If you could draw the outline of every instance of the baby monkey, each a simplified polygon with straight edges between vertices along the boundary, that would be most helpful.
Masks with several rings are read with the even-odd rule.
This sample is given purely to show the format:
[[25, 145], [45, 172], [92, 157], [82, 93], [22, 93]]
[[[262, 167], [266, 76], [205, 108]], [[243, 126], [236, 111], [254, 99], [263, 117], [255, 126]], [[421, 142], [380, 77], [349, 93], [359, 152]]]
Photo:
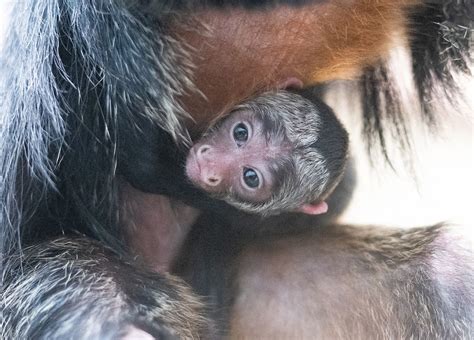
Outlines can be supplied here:
[[193, 146], [188, 153], [185, 170], [188, 178], [194, 185], [216, 199], [222, 200], [241, 210], [266, 216], [287, 212], [301, 212], [314, 215], [327, 212], [328, 207], [325, 200], [339, 182], [343, 174], [348, 155], [348, 136], [346, 131], [328, 106], [302, 92], [281, 91], [267, 93], [236, 106], [226, 117], [220, 120], [205, 133]]

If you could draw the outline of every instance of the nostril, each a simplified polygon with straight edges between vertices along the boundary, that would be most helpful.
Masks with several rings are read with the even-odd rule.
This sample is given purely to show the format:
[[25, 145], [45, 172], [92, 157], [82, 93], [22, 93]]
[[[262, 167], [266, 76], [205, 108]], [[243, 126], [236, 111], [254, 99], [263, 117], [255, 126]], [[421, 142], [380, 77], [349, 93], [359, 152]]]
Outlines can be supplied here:
[[216, 186], [220, 183], [221, 179], [219, 177], [213, 176], [211, 176], [207, 178], [207, 181], [208, 185], [212, 186]]

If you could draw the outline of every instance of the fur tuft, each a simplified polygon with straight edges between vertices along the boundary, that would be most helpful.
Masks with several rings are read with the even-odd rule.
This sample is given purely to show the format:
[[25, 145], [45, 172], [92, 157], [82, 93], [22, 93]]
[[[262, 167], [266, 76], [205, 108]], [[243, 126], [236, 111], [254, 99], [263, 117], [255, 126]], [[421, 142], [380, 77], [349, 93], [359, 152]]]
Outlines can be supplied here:
[[[407, 28], [415, 90], [422, 115], [430, 127], [436, 127], [437, 118], [435, 115], [434, 98], [437, 88], [442, 88], [442, 94], [454, 107], [458, 106], [456, 100], [460, 97], [461, 91], [454, 76], [457, 73], [471, 75], [472, 24], [474, 9], [472, 4], [468, 1], [432, 1], [426, 0], [423, 4], [408, 9], [407, 15], [408, 19]], [[411, 148], [408, 117], [404, 116], [414, 113], [407, 111], [402, 102], [400, 85], [391, 80], [392, 75], [385, 62], [380, 62], [378, 65], [367, 67], [359, 83], [361, 91], [361, 100], [363, 104], [364, 131], [369, 152], [373, 153], [376, 146], [391, 166], [390, 156], [387, 146], [388, 137], [387, 132], [393, 136], [403, 152], [410, 152]]]
[[0, 301], [0, 308], [3, 312], [0, 319], [0, 339], [119, 339], [132, 327], [143, 330], [157, 339], [167, 339], [184, 338], [190, 339], [207, 338], [212, 331], [206, 318], [206, 311], [202, 303], [182, 281], [169, 275], [165, 276], [147, 271], [139, 263], [127, 261], [117, 256], [110, 250], [91, 240], [77, 237], [57, 239], [26, 248], [23, 257], [15, 257], [10, 262]]

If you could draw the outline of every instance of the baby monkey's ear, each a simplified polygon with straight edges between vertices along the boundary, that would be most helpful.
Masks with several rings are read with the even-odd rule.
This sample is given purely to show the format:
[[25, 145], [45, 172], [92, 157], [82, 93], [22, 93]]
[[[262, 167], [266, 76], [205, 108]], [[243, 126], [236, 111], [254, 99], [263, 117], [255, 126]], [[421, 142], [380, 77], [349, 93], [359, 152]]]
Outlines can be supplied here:
[[298, 89], [302, 89], [304, 85], [302, 81], [298, 78], [294, 77], [289, 77], [278, 83], [277, 88], [279, 90], [286, 90], [290, 89], [294, 90]]
[[305, 204], [298, 208], [297, 211], [305, 214], [312, 215], [317, 215], [321, 214], [326, 213], [328, 209], [328, 204], [324, 201], [321, 202]]

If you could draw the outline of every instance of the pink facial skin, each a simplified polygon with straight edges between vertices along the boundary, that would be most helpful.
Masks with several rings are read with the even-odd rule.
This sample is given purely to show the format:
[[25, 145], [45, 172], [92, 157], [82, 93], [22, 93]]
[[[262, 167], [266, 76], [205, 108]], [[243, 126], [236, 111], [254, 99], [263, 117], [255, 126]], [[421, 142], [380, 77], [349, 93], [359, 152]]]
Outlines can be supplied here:
[[[291, 144], [282, 140], [267, 140], [262, 131], [262, 122], [249, 112], [243, 111], [236, 111], [231, 114], [211, 135], [202, 139], [190, 149], [186, 162], [186, 173], [191, 182], [202, 190], [212, 194], [227, 194], [231, 192], [246, 201], [255, 203], [264, 202], [272, 196], [275, 180], [270, 169], [271, 161], [291, 152]], [[328, 208], [327, 203], [322, 202], [303, 204], [297, 211], [307, 214], [316, 215], [326, 213]], [[258, 185], [249, 185], [246, 181], [249, 169], [258, 179]], [[239, 136], [239, 132], [244, 134]]]
[[[276, 158], [289, 150], [268, 143], [262, 132], [262, 123], [247, 111], [236, 111], [223, 122], [210, 138], [205, 137], [191, 148], [187, 158], [186, 167], [186, 174], [193, 184], [207, 192], [216, 194], [232, 192], [250, 202], [263, 202], [271, 197], [274, 181], [273, 176], [269, 168], [271, 160]], [[258, 177], [258, 186], [249, 186], [246, 181], [245, 174], [249, 175], [249, 169], [252, 175]], [[235, 138], [236, 127], [241, 136], [248, 136], [239, 140]]]

